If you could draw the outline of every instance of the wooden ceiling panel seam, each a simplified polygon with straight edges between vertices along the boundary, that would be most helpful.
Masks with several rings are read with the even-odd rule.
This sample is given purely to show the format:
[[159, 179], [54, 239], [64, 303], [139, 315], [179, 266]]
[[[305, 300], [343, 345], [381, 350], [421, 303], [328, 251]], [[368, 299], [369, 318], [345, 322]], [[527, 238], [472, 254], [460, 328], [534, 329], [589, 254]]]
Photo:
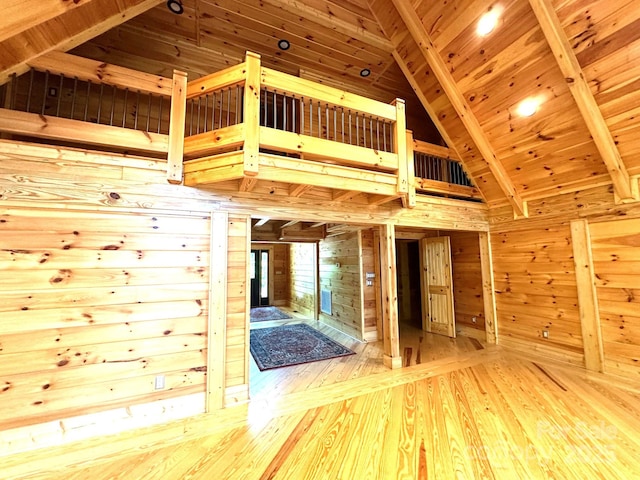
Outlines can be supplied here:
[[486, 136], [472, 112], [465, 99], [460, 92], [439, 53], [435, 49], [423, 24], [413, 8], [401, 0], [392, 0], [406, 27], [413, 37], [449, 99], [469, 133], [474, 143], [488, 164], [501, 189], [512, 205], [516, 216], [527, 216], [526, 204], [521, 198], [496, 155]]

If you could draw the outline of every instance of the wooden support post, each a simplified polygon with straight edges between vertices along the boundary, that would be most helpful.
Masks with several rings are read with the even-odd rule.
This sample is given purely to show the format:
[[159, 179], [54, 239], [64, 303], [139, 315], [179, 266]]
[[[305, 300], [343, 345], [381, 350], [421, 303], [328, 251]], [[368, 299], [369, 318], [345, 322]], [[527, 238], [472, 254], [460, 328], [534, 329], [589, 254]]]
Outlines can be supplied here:
[[385, 224], [380, 227], [380, 254], [381, 260], [380, 264], [381, 274], [381, 292], [383, 320], [384, 365], [393, 369], [402, 367], [402, 359], [400, 355], [399, 338], [397, 292], [396, 253], [395, 242], [395, 227], [391, 224]]
[[260, 55], [248, 51], [245, 58], [245, 76], [244, 95], [243, 112], [244, 134], [244, 171], [245, 175], [257, 175], [259, 167], [260, 127], [259, 121], [260, 115], [260, 104], [261, 70]]
[[407, 191], [406, 201], [404, 196], [403, 199], [403, 206], [410, 208], [414, 208], [416, 205], [415, 171], [414, 154], [413, 146], [414, 144], [413, 134], [411, 130], [406, 130], [406, 153], [407, 175], [408, 193]]
[[589, 229], [587, 220], [580, 219], [571, 222], [571, 230], [579, 309], [584, 352], [585, 366], [588, 370], [600, 372], [604, 372], [604, 352], [599, 313]]
[[170, 115], [169, 143], [168, 147], [167, 168], [167, 180], [171, 183], [178, 184], [182, 183], [183, 171], [184, 141], [185, 129], [186, 107], [187, 75], [185, 72], [174, 70], [173, 78]]
[[479, 242], [480, 258], [482, 278], [482, 287], [485, 323], [486, 343], [493, 344], [498, 343], [498, 332], [494, 280], [490, 234], [487, 232], [479, 232]]
[[211, 228], [209, 306], [206, 393], [206, 412], [210, 412], [224, 407], [225, 390], [226, 336], [227, 279], [228, 231], [228, 214], [224, 212], [213, 212], [211, 218]]
[[395, 148], [395, 152], [398, 157], [398, 169], [397, 173], [398, 177], [397, 190], [398, 195], [403, 197], [403, 204], [408, 203], [406, 198], [409, 190], [408, 179], [407, 148], [406, 121], [405, 103], [403, 99], [396, 98], [392, 103], [396, 108], [396, 119], [393, 131]]

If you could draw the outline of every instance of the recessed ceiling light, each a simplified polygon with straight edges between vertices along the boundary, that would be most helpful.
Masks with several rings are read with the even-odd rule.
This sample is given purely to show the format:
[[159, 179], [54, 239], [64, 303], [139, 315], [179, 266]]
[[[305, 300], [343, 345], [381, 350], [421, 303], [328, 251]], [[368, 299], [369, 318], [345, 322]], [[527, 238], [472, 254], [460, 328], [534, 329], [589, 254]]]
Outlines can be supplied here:
[[360, 71], [360, 76], [362, 77], [366, 77], [370, 76], [371, 72], [371, 70], [367, 68], [365, 68]]
[[530, 117], [534, 115], [537, 111], [540, 104], [540, 100], [531, 97], [524, 100], [519, 104], [517, 108], [517, 112], [520, 116], [525, 117]]
[[278, 47], [279, 49], [284, 51], [289, 49], [290, 47], [291, 46], [289, 41], [285, 39], [282, 39], [278, 41]]
[[485, 36], [491, 33], [497, 26], [501, 11], [497, 8], [492, 8], [491, 10], [482, 15], [478, 22], [476, 32], [481, 36]]
[[173, 13], [181, 15], [184, 11], [184, 8], [180, 0], [168, 0], [167, 2], [167, 6], [169, 10]]

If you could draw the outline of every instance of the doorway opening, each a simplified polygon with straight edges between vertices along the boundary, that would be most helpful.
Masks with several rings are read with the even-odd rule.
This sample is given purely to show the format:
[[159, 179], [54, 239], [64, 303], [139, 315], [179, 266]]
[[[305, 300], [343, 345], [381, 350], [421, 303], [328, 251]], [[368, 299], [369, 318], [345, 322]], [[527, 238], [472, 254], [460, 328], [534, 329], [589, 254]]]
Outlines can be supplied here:
[[250, 257], [250, 278], [251, 282], [250, 291], [250, 307], [268, 306], [270, 302], [270, 290], [269, 286], [270, 282], [270, 253], [268, 249], [252, 249]]
[[398, 295], [398, 317], [399, 321], [411, 325], [416, 328], [422, 328], [422, 303], [420, 283], [420, 248], [419, 241], [415, 240], [397, 240], [396, 247], [396, 260]]

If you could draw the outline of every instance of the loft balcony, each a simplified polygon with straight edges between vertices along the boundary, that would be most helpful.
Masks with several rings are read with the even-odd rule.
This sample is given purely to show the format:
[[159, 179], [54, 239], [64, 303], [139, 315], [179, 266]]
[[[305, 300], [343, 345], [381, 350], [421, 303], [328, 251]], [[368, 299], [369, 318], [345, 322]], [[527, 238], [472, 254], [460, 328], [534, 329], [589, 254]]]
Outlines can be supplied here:
[[467, 177], [455, 153], [447, 148], [415, 140], [406, 128], [404, 100], [399, 99], [386, 104], [260, 66], [260, 57], [249, 52], [243, 63], [190, 82], [182, 72], [175, 72], [173, 78], [163, 78], [58, 52], [53, 52], [33, 61], [29, 72], [5, 85], [4, 108], [0, 108], [0, 131], [18, 138], [41, 138], [50, 143], [91, 145], [108, 151], [134, 153], [167, 158], [167, 181], [197, 188], [231, 187], [246, 192], [253, 190], [260, 182], [284, 184], [290, 196], [298, 197], [313, 189], [324, 189], [337, 201], [364, 194], [370, 204], [381, 204], [399, 199], [405, 207], [415, 206], [416, 193], [477, 200], [480, 196]]

